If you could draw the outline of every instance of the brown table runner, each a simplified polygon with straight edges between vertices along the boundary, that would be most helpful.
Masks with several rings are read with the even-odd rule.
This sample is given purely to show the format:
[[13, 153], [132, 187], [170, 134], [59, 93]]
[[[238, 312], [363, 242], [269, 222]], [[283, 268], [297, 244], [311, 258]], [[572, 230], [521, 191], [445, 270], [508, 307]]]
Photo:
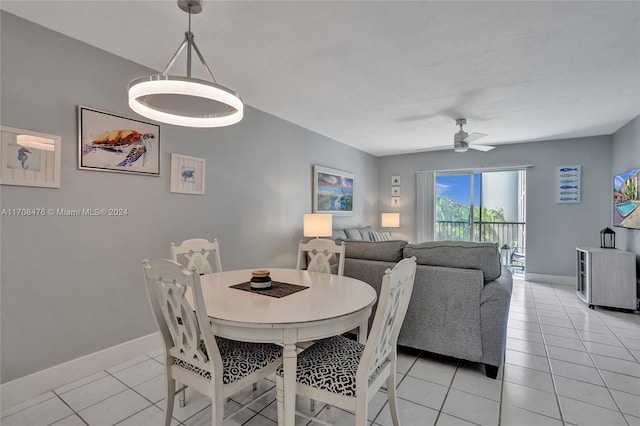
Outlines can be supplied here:
[[268, 289], [252, 289], [250, 283], [251, 282], [246, 282], [230, 286], [232, 288], [251, 292], [265, 295], [277, 298], [281, 298], [297, 292], [308, 288], [309, 287], [275, 281], [272, 281], [272, 287]]

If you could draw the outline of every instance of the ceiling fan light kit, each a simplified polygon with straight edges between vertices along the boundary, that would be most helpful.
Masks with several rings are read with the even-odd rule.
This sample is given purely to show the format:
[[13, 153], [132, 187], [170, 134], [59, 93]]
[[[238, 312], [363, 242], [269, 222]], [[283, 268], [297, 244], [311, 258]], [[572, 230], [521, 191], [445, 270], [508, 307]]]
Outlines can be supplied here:
[[[194, 36], [191, 30], [191, 14], [196, 14], [202, 11], [201, 0], [178, 0], [178, 7], [189, 14], [189, 29], [185, 34], [184, 40], [161, 74], [135, 79], [129, 84], [128, 93], [130, 108], [144, 117], [169, 124], [190, 127], [220, 127], [234, 124], [242, 120], [244, 107], [242, 100], [236, 92], [217, 83], [194, 40]], [[187, 48], [187, 72], [185, 77], [169, 75], [170, 70], [185, 47]], [[195, 51], [211, 81], [191, 77], [191, 62], [192, 50]], [[205, 105], [204, 111], [193, 111], [194, 107]], [[181, 103], [189, 107], [180, 108]]]

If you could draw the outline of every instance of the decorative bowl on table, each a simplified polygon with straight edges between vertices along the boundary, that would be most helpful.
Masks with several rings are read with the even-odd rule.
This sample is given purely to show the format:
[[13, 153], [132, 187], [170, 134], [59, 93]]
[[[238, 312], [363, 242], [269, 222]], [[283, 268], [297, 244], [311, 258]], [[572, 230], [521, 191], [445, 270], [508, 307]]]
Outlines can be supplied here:
[[252, 272], [252, 277], [250, 281], [250, 287], [253, 289], [270, 289], [272, 286], [272, 282], [270, 276], [270, 271], [266, 270], [257, 270]]

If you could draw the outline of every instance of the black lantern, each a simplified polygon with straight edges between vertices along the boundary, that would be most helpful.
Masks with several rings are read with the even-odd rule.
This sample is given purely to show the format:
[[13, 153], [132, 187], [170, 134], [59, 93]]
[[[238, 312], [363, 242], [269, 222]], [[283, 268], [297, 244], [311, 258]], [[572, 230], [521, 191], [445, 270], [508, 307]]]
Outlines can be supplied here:
[[611, 229], [607, 227], [600, 232], [600, 247], [603, 248], [610, 248], [615, 249], [615, 232]]

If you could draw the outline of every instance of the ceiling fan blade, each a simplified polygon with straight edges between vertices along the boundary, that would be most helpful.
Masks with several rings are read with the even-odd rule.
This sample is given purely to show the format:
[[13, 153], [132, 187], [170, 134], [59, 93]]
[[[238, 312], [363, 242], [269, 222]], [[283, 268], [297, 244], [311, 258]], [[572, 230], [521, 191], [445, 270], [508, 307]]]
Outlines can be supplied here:
[[494, 146], [484, 145], [471, 144], [470, 143], [469, 148], [477, 150], [484, 152], [487, 152], [494, 149], [495, 148]]
[[487, 134], [477, 133], [470, 133], [464, 140], [464, 142], [471, 142], [475, 141], [479, 139], [487, 136]]
[[442, 145], [444, 146], [440, 146], [425, 148], [417, 149], [413, 152], [421, 152], [438, 151], [443, 150], [450, 149], [454, 148], [450, 145]]

